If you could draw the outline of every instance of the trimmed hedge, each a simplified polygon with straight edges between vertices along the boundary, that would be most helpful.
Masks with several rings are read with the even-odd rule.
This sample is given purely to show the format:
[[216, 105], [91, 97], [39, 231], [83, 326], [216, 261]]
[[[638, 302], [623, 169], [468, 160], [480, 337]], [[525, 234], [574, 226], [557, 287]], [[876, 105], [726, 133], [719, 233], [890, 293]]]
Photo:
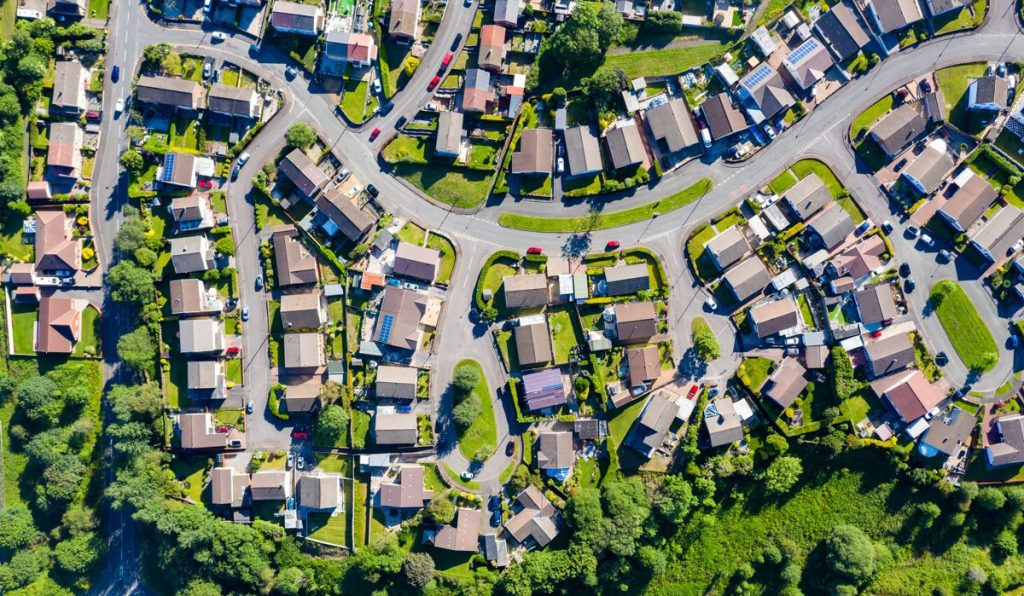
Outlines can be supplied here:
[[487, 308], [487, 304], [484, 302], [482, 294], [487, 271], [500, 258], [507, 258], [512, 259], [518, 262], [521, 257], [518, 253], [510, 250], [499, 250], [489, 256], [480, 270], [475, 290], [474, 299], [475, 304], [478, 311], [482, 311]]

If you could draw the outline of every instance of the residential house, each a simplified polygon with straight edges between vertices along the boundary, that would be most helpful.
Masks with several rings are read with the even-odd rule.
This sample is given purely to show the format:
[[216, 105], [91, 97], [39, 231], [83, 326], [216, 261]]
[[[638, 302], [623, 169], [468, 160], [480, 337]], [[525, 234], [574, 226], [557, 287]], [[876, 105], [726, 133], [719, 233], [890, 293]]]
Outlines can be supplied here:
[[305, 329], [317, 329], [323, 326], [327, 321], [327, 314], [322, 291], [318, 289], [310, 292], [285, 294], [281, 295], [279, 313], [285, 331], [289, 331]]
[[568, 399], [561, 373], [557, 368], [549, 368], [543, 370], [524, 373], [522, 376], [523, 390], [522, 400], [528, 412], [536, 412], [566, 404]]
[[218, 360], [188, 360], [187, 365], [186, 385], [189, 396], [193, 399], [198, 400], [208, 399], [213, 400], [221, 400], [227, 398], [225, 373], [223, 362]]
[[285, 333], [283, 340], [284, 360], [283, 365], [286, 369], [297, 370], [319, 368], [325, 364], [324, 356], [323, 335], [318, 332], [305, 332], [301, 333]]
[[39, 180], [37, 181], [29, 181], [26, 185], [26, 194], [29, 201], [47, 201], [52, 200], [53, 195], [52, 194], [49, 182], [45, 180]]
[[643, 114], [651, 135], [663, 153], [674, 153], [698, 144], [700, 140], [685, 99], [676, 98], [649, 109]]
[[488, 562], [500, 569], [507, 567], [511, 561], [509, 556], [507, 542], [505, 539], [499, 538], [494, 534], [484, 534], [484, 555]]
[[867, 19], [875, 28], [878, 33], [882, 35], [892, 33], [922, 20], [924, 16], [917, 0], [865, 0], [865, 9], [864, 13]]
[[970, 3], [965, 0], [925, 0], [925, 4], [928, 5], [928, 12], [934, 17], [956, 10], [960, 10], [967, 6]]
[[945, 141], [938, 138], [929, 143], [922, 153], [915, 158], [901, 173], [901, 179], [923, 195], [929, 195], [937, 190], [940, 184], [946, 177], [955, 165], [955, 159], [948, 153]]
[[998, 434], [1000, 440], [989, 444], [985, 449], [986, 460], [989, 468], [995, 468], [1024, 462], [1024, 414], [1014, 413], [995, 418], [994, 427]]
[[251, 475], [250, 491], [253, 501], [286, 501], [291, 494], [291, 485], [288, 472], [284, 470], [261, 470]]
[[461, 150], [463, 131], [464, 113], [450, 110], [439, 112], [437, 130], [435, 142], [435, 153], [440, 156], [450, 157], [454, 158], [459, 156]]
[[804, 363], [808, 369], [820, 370], [825, 368], [830, 354], [827, 346], [823, 345], [804, 346]]
[[185, 153], [169, 152], [164, 155], [163, 160], [156, 173], [156, 181], [163, 185], [192, 189], [196, 188], [199, 176], [211, 178], [215, 175], [215, 164], [211, 159]]
[[54, 354], [70, 354], [74, 352], [76, 345], [81, 338], [82, 312], [86, 305], [84, 300], [51, 295], [41, 297], [39, 301], [39, 309], [38, 322], [36, 326], [35, 351], [39, 353]]
[[956, 189], [943, 206], [936, 212], [956, 232], [966, 232], [969, 227], [983, 215], [990, 205], [994, 203], [998, 197], [996, 189], [983, 178], [977, 175], [970, 168], [966, 168], [952, 180]]
[[377, 370], [377, 375], [375, 383], [375, 394], [378, 399], [383, 398], [405, 400], [413, 400], [417, 398], [418, 376], [418, 369], [413, 367], [389, 365], [380, 365]]
[[915, 362], [915, 355], [914, 348], [907, 334], [900, 333], [867, 343], [864, 348], [867, 364], [873, 377], [880, 377], [903, 369]]
[[421, 14], [421, 5], [419, 0], [394, 0], [391, 4], [388, 30], [391, 37], [411, 43], [417, 41], [418, 35], [418, 24]]
[[505, 307], [509, 309], [518, 309], [542, 307], [548, 303], [548, 280], [546, 275], [542, 273], [529, 273], [525, 274], [505, 276], [502, 281], [502, 290], [505, 301]]
[[563, 482], [571, 475], [576, 459], [572, 433], [563, 431], [558, 432], [547, 431], [537, 434], [537, 451], [536, 456], [538, 468], [547, 476]]
[[518, 150], [512, 154], [510, 164], [510, 173], [515, 174], [541, 174], [546, 175], [550, 174], [553, 156], [553, 135], [550, 129], [535, 128], [522, 131], [519, 142]]
[[736, 406], [730, 397], [723, 396], [711, 401], [706, 407], [703, 414], [705, 426], [709, 435], [710, 445], [716, 447], [733, 444], [744, 439], [743, 422], [736, 410]]
[[843, 244], [847, 237], [854, 232], [856, 226], [848, 212], [837, 203], [832, 203], [829, 207], [820, 213], [813, 221], [808, 224], [808, 231], [813, 239], [821, 246], [829, 251], [834, 250]]
[[303, 150], [296, 148], [283, 158], [278, 165], [278, 172], [291, 182], [300, 195], [307, 199], [312, 199], [317, 193], [329, 180], [327, 174], [314, 163]]
[[997, 75], [987, 75], [972, 81], [967, 88], [968, 102], [968, 109], [984, 111], [1000, 111], [1008, 106], [1009, 89], [1007, 79]]
[[[525, 75], [514, 75], [513, 80], [513, 84], [501, 87], [501, 96], [505, 98], [506, 107], [505, 114], [508, 118], [514, 118], [519, 111], [524, 99], [525, 91]], [[523, 77], [520, 85], [517, 77]]]
[[87, 0], [47, 0], [45, 4], [47, 8], [47, 14], [52, 15], [62, 21], [68, 17], [86, 17], [87, 5]]
[[910, 423], [925, 415], [930, 411], [940, 405], [946, 398], [945, 392], [936, 384], [930, 383], [919, 369], [897, 372], [873, 381], [871, 387], [875, 394], [889, 406], [900, 418], [905, 423]]
[[207, 100], [207, 109], [211, 112], [219, 114], [247, 119], [256, 119], [260, 117], [261, 109], [261, 98], [255, 89], [251, 87], [235, 87], [216, 83], [211, 85]]
[[605, 139], [609, 158], [612, 164], [612, 169], [616, 170], [639, 165], [646, 160], [646, 151], [634, 120], [619, 120], [606, 134]]
[[201, 280], [190, 278], [174, 279], [169, 282], [169, 301], [172, 315], [182, 316], [209, 314], [218, 312], [224, 307], [215, 288], [207, 289]]
[[853, 298], [862, 324], [871, 328], [890, 322], [899, 314], [892, 292], [892, 287], [887, 283], [882, 283], [855, 292]]
[[441, 260], [440, 252], [438, 250], [406, 242], [400, 242], [396, 251], [393, 268], [393, 275], [408, 277], [429, 283], [433, 283]]
[[273, 4], [270, 19], [271, 26], [278, 32], [310, 36], [318, 36], [324, 27], [324, 11], [320, 4], [311, 4], [291, 2], [284, 0], [276, 0]]
[[396, 478], [391, 482], [382, 482], [379, 491], [381, 508], [396, 510], [400, 513], [413, 513], [423, 508], [433, 497], [433, 491], [425, 489], [425, 470], [422, 466], [413, 464], [402, 464]]
[[700, 108], [707, 123], [712, 139], [716, 141], [729, 137], [734, 134], [745, 130], [747, 126], [746, 121], [742, 113], [733, 106], [729, 93], [720, 93], [707, 99], [702, 103]]
[[941, 454], [947, 457], [954, 456], [966, 445], [978, 423], [978, 419], [973, 415], [958, 407], [953, 406], [950, 410], [932, 418], [928, 428], [919, 440], [918, 451], [923, 457], [932, 457]]
[[392, 408], [378, 406], [374, 415], [374, 437], [377, 445], [416, 445], [418, 440], [417, 414], [411, 413], [398, 413]]
[[780, 299], [762, 303], [750, 308], [748, 319], [751, 323], [758, 338], [764, 338], [798, 328], [801, 324], [801, 317], [795, 300], [788, 296]]
[[593, 418], [577, 418], [574, 422], [574, 431], [577, 437], [581, 442], [586, 441], [593, 441], [599, 443], [603, 442], [608, 434], [607, 421]]
[[80, 62], [72, 61], [56, 61], [53, 88], [50, 106], [50, 110], [68, 116], [78, 116], [87, 110], [86, 88], [89, 78], [89, 72]]
[[829, 46], [840, 61], [844, 61], [854, 56], [864, 48], [871, 40], [869, 34], [859, 16], [856, 8], [851, 0], [845, 0], [833, 6], [815, 21], [814, 30]]
[[516, 512], [505, 525], [506, 532], [520, 544], [529, 547], [536, 546], [542, 548], [549, 544], [559, 533], [560, 515], [552, 503], [546, 498], [541, 490], [531, 484], [526, 487], [517, 497], [515, 503]]
[[782, 78], [776, 70], [767, 63], [762, 63], [741, 79], [736, 92], [755, 124], [759, 124], [794, 105], [795, 99], [786, 87]]
[[298, 481], [298, 488], [299, 504], [303, 509], [315, 511], [333, 511], [342, 506], [341, 476], [336, 474], [326, 474], [319, 472], [315, 474], [302, 474]]
[[84, 131], [75, 122], [55, 122], [50, 125], [50, 136], [46, 163], [48, 171], [51, 175], [62, 178], [77, 180], [81, 175], [83, 160], [81, 151], [84, 140]]
[[783, 65], [788, 73], [799, 88], [806, 91], [814, 87], [817, 82], [824, 77], [825, 73], [833, 66], [834, 62], [826, 47], [817, 38], [811, 37], [787, 54], [783, 61]]
[[225, 506], [234, 509], [243, 507], [250, 498], [250, 475], [246, 473], [238, 473], [231, 467], [215, 467], [211, 472], [211, 501], [213, 505]]
[[200, 412], [196, 413], [182, 413], [178, 415], [177, 426], [181, 449], [188, 450], [224, 449], [228, 442], [228, 433], [217, 432], [213, 415], [208, 412]]
[[212, 228], [216, 224], [209, 195], [195, 192], [189, 195], [172, 199], [170, 210], [172, 218], [175, 223], [175, 228], [178, 233]]
[[523, 367], [546, 364], [553, 360], [550, 332], [546, 319], [542, 316], [530, 324], [521, 324], [513, 331], [519, 365]]
[[614, 305], [616, 335], [619, 343], [623, 345], [643, 344], [649, 342], [658, 332], [657, 317], [653, 301], [640, 301], [626, 304], [621, 303]]
[[784, 193], [783, 201], [795, 216], [796, 220], [804, 221], [832, 202], [833, 198], [830, 192], [818, 175], [812, 172], [800, 180]]
[[518, 22], [520, 14], [522, 0], [496, 0], [493, 18], [495, 23], [511, 29], [518, 29]]
[[650, 290], [650, 277], [646, 261], [638, 263], [617, 265], [603, 269], [607, 288], [607, 295], [614, 296], [631, 295], [640, 292]]
[[479, 551], [480, 533], [481, 529], [484, 524], [482, 511], [476, 509], [460, 508], [456, 515], [455, 525], [446, 525], [439, 528], [434, 536], [434, 546], [441, 549], [459, 552], [468, 552], [475, 553]]
[[471, 68], [466, 71], [461, 105], [464, 112], [469, 113], [482, 113], [487, 112], [488, 106], [497, 100], [491, 88], [490, 72], [479, 68]]
[[213, 318], [202, 318], [200, 319], [182, 319], [178, 321], [179, 331], [178, 336], [181, 354], [222, 354], [225, 349], [225, 339], [223, 322]]
[[927, 102], [917, 101], [903, 104], [884, 116], [870, 128], [869, 135], [879, 147], [889, 158], [893, 158], [904, 150], [908, 146], [926, 133], [935, 122], [941, 121], [942, 117], [941, 113], [935, 114], [929, 110]]
[[630, 388], [636, 388], [645, 387], [649, 389], [651, 384], [661, 376], [660, 356], [658, 346], [647, 346], [639, 348], [633, 348], [626, 351], [626, 360], [628, 369]]
[[873, 234], [838, 255], [826, 264], [826, 269], [833, 278], [848, 276], [853, 279], [855, 284], [859, 284], [881, 269], [883, 265], [882, 256], [888, 254], [888, 249], [882, 236], [878, 234]]
[[309, 415], [317, 410], [321, 404], [321, 397], [322, 383], [319, 375], [290, 375], [280, 377], [280, 381], [284, 384], [283, 394], [280, 401], [280, 409], [290, 415]]
[[316, 259], [306, 248], [300, 240], [298, 231], [294, 226], [286, 225], [274, 229], [272, 236], [277, 285], [283, 287], [298, 285], [316, 284], [319, 280], [319, 270]]
[[204, 88], [198, 83], [190, 80], [170, 77], [156, 76], [141, 76], [136, 86], [136, 97], [139, 102], [159, 107], [197, 111], [203, 107]]
[[422, 294], [394, 286], [388, 286], [385, 290], [372, 340], [400, 350], [415, 351], [418, 346], [420, 333], [418, 328], [420, 319], [426, 314], [427, 297]]
[[736, 225], [731, 227], [719, 233], [707, 242], [704, 248], [711, 260], [715, 264], [719, 271], [723, 271], [744, 257], [751, 249], [750, 245], [742, 231]]
[[214, 245], [205, 235], [171, 238], [170, 244], [171, 260], [175, 273], [181, 275], [205, 271], [214, 268]]
[[81, 243], [73, 234], [74, 220], [61, 209], [41, 209], [36, 212], [36, 220], [34, 246], [35, 258], [35, 273], [40, 276], [71, 277], [81, 268]]
[[1011, 242], [1014, 242], [1024, 236], [1024, 211], [1011, 204], [1007, 204], [995, 213], [988, 217], [986, 222], [971, 236], [970, 243], [982, 256], [990, 261], [995, 262], [996, 256], [999, 251], [997, 247], [1004, 246], [1009, 248]]
[[370, 230], [374, 224], [374, 220], [355, 204], [341, 191], [341, 187], [334, 187], [322, 193], [316, 204], [318, 211], [324, 218], [320, 226], [326, 234], [333, 237], [340, 232], [345, 239], [351, 242], [359, 242]]
[[723, 282], [730, 290], [739, 303], [744, 303], [755, 296], [761, 293], [770, 281], [771, 277], [767, 269], [757, 256], [753, 255], [727, 271], [723, 276]]
[[568, 127], [563, 133], [568, 171], [570, 176], [580, 176], [597, 173], [603, 171], [603, 166], [599, 139], [591, 125]]
[[769, 58], [777, 49], [778, 45], [772, 35], [765, 26], [760, 26], [751, 33], [750, 40], [763, 58]]
[[781, 408], [789, 408], [806, 388], [808, 384], [805, 374], [806, 370], [795, 357], [785, 357], [768, 378], [765, 385], [760, 392], [771, 399]]
[[481, 27], [479, 36], [478, 61], [479, 67], [485, 69], [495, 72], [500, 72], [502, 67], [506, 52], [505, 45], [505, 38], [506, 30], [503, 26], [490, 24]]
[[378, 58], [378, 48], [372, 35], [347, 31], [329, 31], [326, 36], [320, 66], [320, 71], [329, 76], [340, 76], [344, 75], [349, 65], [358, 68], [369, 68]]

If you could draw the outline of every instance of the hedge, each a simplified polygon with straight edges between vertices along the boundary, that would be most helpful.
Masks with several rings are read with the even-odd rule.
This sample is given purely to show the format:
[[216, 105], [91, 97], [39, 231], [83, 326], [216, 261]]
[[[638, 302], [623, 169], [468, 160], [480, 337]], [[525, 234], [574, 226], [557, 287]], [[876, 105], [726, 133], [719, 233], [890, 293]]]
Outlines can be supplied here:
[[487, 308], [487, 304], [484, 302], [482, 293], [487, 271], [499, 258], [509, 258], [519, 262], [521, 256], [517, 253], [510, 250], [499, 250], [489, 256], [480, 270], [475, 290], [474, 300], [477, 310], [481, 312]]
[[282, 420], [289, 420], [290, 416], [286, 413], [280, 412], [279, 393], [285, 389], [284, 385], [279, 384], [273, 386], [269, 394], [268, 406], [272, 414], [276, 417]]
[[653, 259], [655, 275], [663, 297], [667, 298], [669, 293], [667, 278], [662, 262], [658, 255], [651, 250], [645, 247], [634, 247], [623, 252], [623, 258], [629, 257], [632, 254], [643, 254]]
[[509, 392], [515, 409], [517, 422], [524, 424], [528, 424], [540, 421], [542, 418], [535, 415], [523, 414], [518, 394], [518, 385], [519, 379], [514, 377], [510, 377], [508, 382]]

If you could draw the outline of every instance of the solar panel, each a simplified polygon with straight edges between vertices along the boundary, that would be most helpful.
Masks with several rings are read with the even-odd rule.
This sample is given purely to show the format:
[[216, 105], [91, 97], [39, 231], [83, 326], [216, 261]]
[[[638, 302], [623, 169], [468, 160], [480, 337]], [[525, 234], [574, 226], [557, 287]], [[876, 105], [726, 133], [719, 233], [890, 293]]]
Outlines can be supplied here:
[[772, 70], [767, 64], [763, 64], [758, 67], [749, 75], [743, 80], [743, 85], [748, 88], [756, 87], [758, 85], [774, 73]]
[[393, 325], [393, 316], [389, 314], [383, 316], [381, 326], [380, 332], [379, 336], [381, 341], [388, 342], [390, 335]]
[[165, 154], [164, 164], [164, 168], [162, 174], [161, 180], [166, 182], [173, 179], [174, 164], [175, 158], [175, 154], [171, 153]]
[[792, 63], [795, 64], [800, 62], [813, 52], [817, 50], [819, 46], [816, 39], [812, 38], [790, 53], [787, 59]]

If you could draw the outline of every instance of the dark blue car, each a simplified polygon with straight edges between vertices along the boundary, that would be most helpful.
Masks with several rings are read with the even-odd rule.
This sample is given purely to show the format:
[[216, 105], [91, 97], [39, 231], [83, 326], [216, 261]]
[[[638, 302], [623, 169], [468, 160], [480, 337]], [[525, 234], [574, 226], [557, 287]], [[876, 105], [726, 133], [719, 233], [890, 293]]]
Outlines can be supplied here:
[[500, 511], [500, 497], [497, 495], [492, 495], [489, 500], [489, 509], [493, 511]]
[[119, 79], [120, 70], [119, 65], [114, 65], [112, 69], [111, 76], [111, 80], [116, 83]]
[[501, 513], [500, 509], [493, 511], [490, 522], [493, 527], [498, 527], [501, 522]]

